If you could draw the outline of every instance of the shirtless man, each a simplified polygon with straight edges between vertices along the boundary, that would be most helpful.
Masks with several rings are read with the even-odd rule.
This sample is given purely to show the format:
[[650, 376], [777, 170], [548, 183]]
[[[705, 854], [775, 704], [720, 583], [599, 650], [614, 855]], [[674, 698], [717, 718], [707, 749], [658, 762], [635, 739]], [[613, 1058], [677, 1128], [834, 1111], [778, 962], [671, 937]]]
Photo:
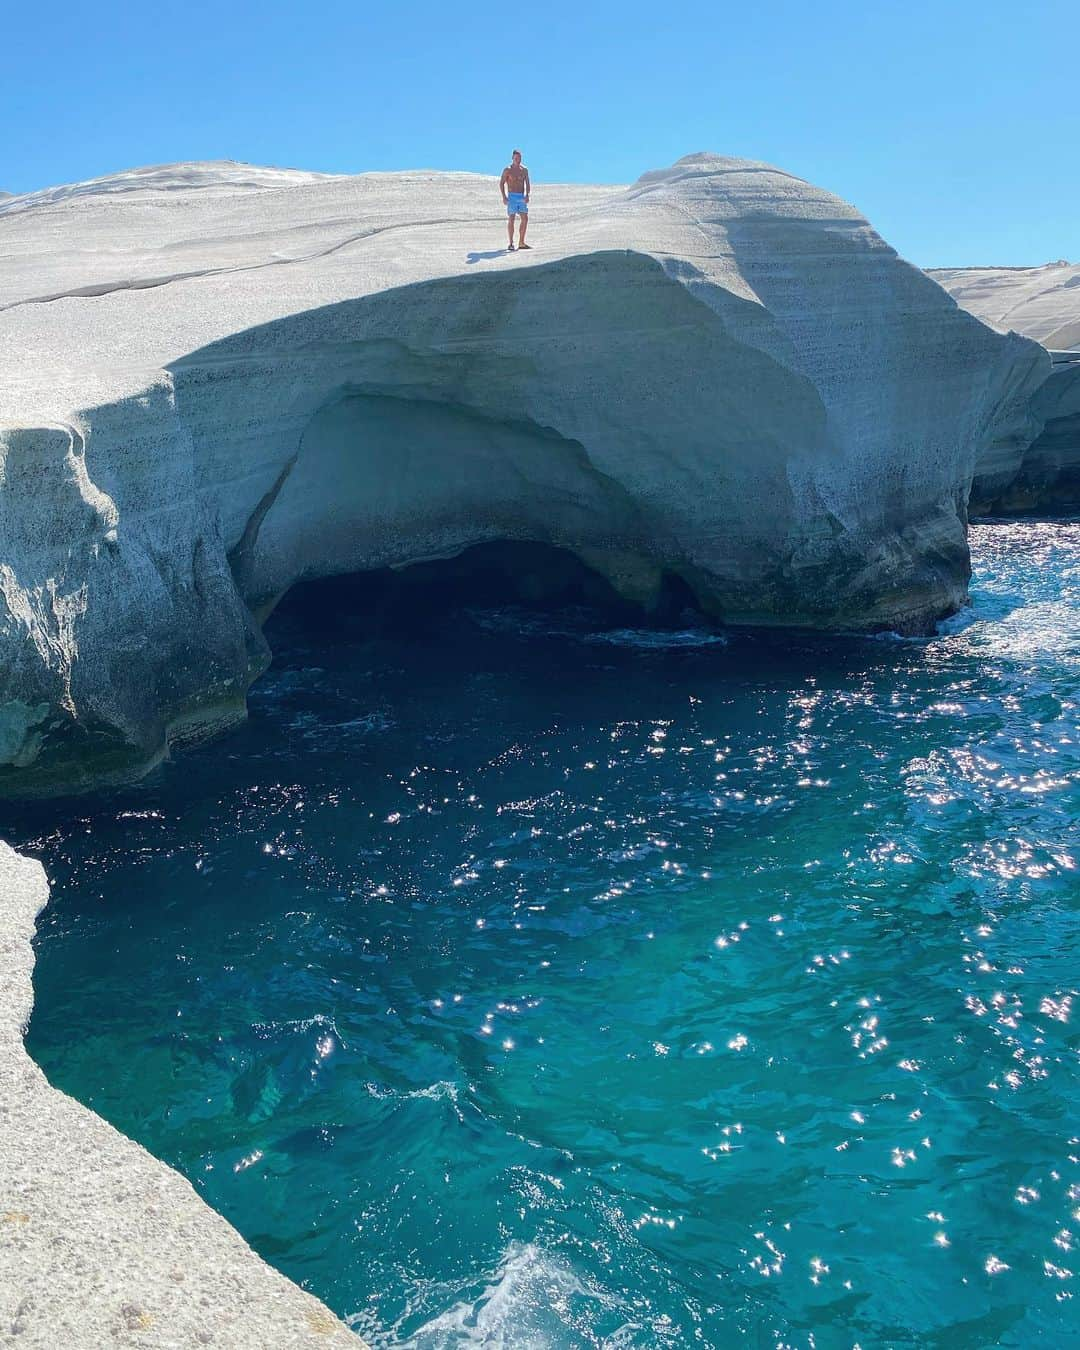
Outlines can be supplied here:
[[516, 149], [512, 153], [512, 163], [503, 170], [500, 180], [500, 190], [503, 202], [507, 206], [509, 250], [514, 252], [514, 220], [516, 215], [520, 219], [518, 249], [531, 249], [525, 241], [528, 219], [528, 207], [531, 185], [528, 171], [521, 161], [521, 151]]

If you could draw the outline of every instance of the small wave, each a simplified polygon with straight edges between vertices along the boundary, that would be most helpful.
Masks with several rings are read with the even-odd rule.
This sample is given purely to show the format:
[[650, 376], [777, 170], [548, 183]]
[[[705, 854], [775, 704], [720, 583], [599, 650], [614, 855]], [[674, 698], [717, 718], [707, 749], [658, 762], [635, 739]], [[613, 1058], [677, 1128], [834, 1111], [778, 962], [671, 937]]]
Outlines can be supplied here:
[[448, 1100], [455, 1104], [458, 1102], [459, 1088], [456, 1082], [445, 1080], [436, 1082], [424, 1088], [405, 1090], [400, 1090], [373, 1083], [366, 1084], [370, 1095], [380, 1099], [413, 1100], [425, 1099], [432, 1100]]
[[327, 722], [313, 711], [303, 711], [294, 716], [287, 725], [288, 730], [296, 733], [305, 740], [318, 741], [328, 736], [372, 735], [388, 731], [395, 725], [392, 718], [379, 710], [339, 722]]
[[570, 1265], [533, 1244], [511, 1243], [497, 1268], [484, 1277], [487, 1281], [479, 1295], [461, 1298], [422, 1326], [403, 1343], [412, 1350], [446, 1350], [474, 1344], [493, 1350], [542, 1350], [566, 1344], [567, 1332], [571, 1329], [569, 1301], [574, 1297], [588, 1294]]
[[658, 651], [727, 645], [728, 638], [723, 634], [707, 628], [662, 629], [636, 628], [600, 629], [596, 627], [598, 616], [595, 612], [567, 611], [557, 617], [533, 613], [513, 606], [500, 609], [468, 611], [471, 620], [482, 630], [493, 633], [510, 633], [520, 637], [547, 639], [566, 639], [592, 645], [607, 645]]
[[635, 629], [620, 629], [586, 634], [583, 640], [595, 644], [604, 644], [650, 650], [667, 650], [727, 645], [728, 638], [722, 634], [705, 629], [663, 630]]
[[942, 640], [961, 644], [964, 648], [998, 658], [1020, 661], [1055, 659], [1064, 664], [1072, 664], [1080, 653], [1080, 630], [1074, 605], [1060, 602], [1041, 602], [1018, 606], [999, 618], [974, 616], [970, 622], [939, 634]]
[[257, 699], [261, 698], [269, 702], [280, 700], [317, 687], [321, 679], [325, 678], [326, 672], [324, 668], [312, 666], [279, 670], [272, 668], [268, 671], [253, 685], [250, 697]]
[[381, 733], [392, 729], [396, 723], [391, 717], [379, 710], [337, 723], [327, 725], [328, 729], [344, 731], [357, 731], [365, 733]]
[[323, 1013], [316, 1013], [308, 1017], [295, 1019], [286, 1019], [270, 1021], [255, 1021], [251, 1024], [253, 1032], [261, 1038], [282, 1032], [307, 1032], [311, 1030], [330, 1030], [344, 1045], [344, 1041], [333, 1018]]
[[521, 637], [550, 638], [581, 638], [583, 629], [575, 625], [570, 616], [563, 614], [560, 621], [551, 616], [533, 612], [513, 606], [494, 609], [466, 609], [467, 617], [482, 631], [497, 634], [510, 634]]
[[974, 605], [966, 605], [955, 613], [939, 621], [935, 627], [935, 637], [945, 637], [955, 635], [978, 623], [987, 621], [986, 616]]

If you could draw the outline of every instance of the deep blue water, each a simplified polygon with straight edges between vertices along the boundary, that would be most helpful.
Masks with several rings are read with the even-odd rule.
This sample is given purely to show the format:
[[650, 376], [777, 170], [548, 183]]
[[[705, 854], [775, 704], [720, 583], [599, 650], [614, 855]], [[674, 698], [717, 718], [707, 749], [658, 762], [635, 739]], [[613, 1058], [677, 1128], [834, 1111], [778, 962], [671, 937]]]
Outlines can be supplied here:
[[104, 800], [8, 815], [8, 836], [42, 854], [56, 889], [40, 928], [31, 1050], [54, 1080], [181, 1170], [268, 1260], [317, 1293], [376, 1344], [528, 1346], [983, 1347], [1080, 1345], [1080, 1092], [1077, 1074], [1080, 950], [1080, 525], [1024, 523], [975, 529], [974, 608], [928, 642], [609, 631], [582, 614], [542, 619], [509, 609], [451, 614], [404, 637], [374, 639], [359, 621], [277, 620], [277, 660], [253, 693], [249, 724]]

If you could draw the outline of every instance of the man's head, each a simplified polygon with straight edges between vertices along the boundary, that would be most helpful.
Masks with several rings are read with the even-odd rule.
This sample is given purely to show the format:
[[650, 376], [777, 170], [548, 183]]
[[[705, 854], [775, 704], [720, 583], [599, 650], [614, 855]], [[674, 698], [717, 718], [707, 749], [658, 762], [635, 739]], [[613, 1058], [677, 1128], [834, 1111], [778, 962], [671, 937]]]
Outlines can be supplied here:
[[519, 165], [521, 161], [522, 155], [520, 149], [514, 149], [512, 152], [512, 161], [515, 165]]

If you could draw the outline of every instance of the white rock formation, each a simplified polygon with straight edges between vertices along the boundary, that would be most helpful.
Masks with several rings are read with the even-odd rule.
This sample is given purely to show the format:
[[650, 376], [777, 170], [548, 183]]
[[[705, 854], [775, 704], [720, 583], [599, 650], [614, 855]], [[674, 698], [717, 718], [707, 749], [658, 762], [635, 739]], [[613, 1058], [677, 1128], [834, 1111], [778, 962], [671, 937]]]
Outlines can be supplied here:
[[1013, 330], [1041, 342], [1050, 352], [1053, 365], [1049, 378], [1033, 397], [1032, 412], [1045, 429], [1020, 455], [992, 453], [979, 467], [971, 497], [972, 513], [994, 514], [1023, 512], [1080, 513], [1080, 265], [1061, 260], [1033, 268], [975, 268], [931, 270], [930, 274], [967, 310], [1002, 332]]
[[203, 194], [228, 194], [238, 188], [275, 189], [340, 179], [347, 176], [255, 165], [232, 161], [212, 161], [142, 167], [72, 184], [66, 184], [20, 195], [15, 202], [11, 193], [0, 192], [0, 196], [9, 200], [12, 213], [83, 197], [99, 197], [153, 192], [166, 193], [199, 188]]
[[218, 1346], [246, 1350], [363, 1350], [363, 1343], [322, 1304], [265, 1264], [228, 1223], [200, 1199], [188, 1182], [73, 1099], [52, 1088], [26, 1052], [22, 1037], [31, 1010], [34, 920], [49, 896], [43, 868], [0, 842], [0, 1325], [4, 1341], [27, 1350], [101, 1350], [105, 1346], [179, 1347]]
[[1038, 430], [1027, 405], [1049, 362], [1036, 343], [990, 331], [894, 253], [850, 205], [767, 165], [695, 154], [628, 187], [536, 186], [530, 253], [505, 254], [505, 223], [494, 179], [464, 172], [291, 176], [234, 165], [188, 165], [140, 171], [0, 205], [0, 511], [6, 548], [0, 563], [0, 792], [47, 792], [139, 774], [174, 742], [242, 715], [246, 687], [268, 655], [255, 617], [298, 579], [450, 556], [485, 540], [534, 540], [570, 550], [647, 611], [673, 576], [723, 622], [921, 630], [963, 601], [967, 582], [966, 501], [976, 462], [994, 448], [1024, 446]]
[[930, 269], [929, 274], [967, 310], [1001, 331], [1014, 330], [1034, 339], [1050, 350], [1080, 350], [1080, 264], [1060, 260], [1037, 267]]

